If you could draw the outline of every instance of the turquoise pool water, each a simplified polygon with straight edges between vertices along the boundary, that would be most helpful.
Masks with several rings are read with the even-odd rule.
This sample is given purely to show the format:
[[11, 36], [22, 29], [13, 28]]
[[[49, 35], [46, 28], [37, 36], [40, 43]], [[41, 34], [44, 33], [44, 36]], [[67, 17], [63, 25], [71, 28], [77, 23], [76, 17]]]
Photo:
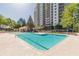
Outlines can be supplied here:
[[34, 47], [41, 50], [47, 50], [57, 44], [63, 40], [67, 37], [66, 35], [62, 35], [50, 34], [42, 34], [28, 33], [24, 33], [16, 35], [23, 40], [27, 42], [33, 46]]

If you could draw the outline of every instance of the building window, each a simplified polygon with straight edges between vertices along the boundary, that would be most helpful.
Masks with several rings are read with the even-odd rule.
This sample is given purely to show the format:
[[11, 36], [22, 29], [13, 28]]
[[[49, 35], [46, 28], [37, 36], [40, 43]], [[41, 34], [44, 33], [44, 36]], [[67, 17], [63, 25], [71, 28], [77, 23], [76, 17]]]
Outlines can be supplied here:
[[55, 15], [56, 17], [56, 14]]
[[56, 21], [56, 20], [55, 19], [55, 21]]
[[56, 14], [56, 11], [55, 12]]
[[55, 10], [57, 9], [56, 7]]
[[57, 5], [53, 6], [56, 7], [56, 6]]
[[55, 18], [56, 20], [56, 17]]

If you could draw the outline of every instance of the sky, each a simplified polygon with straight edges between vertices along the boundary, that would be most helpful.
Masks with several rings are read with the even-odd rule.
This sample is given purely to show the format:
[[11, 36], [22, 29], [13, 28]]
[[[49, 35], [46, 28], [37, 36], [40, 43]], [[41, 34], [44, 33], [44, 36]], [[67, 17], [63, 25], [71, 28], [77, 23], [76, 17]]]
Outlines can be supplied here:
[[30, 15], [31, 15], [33, 19], [35, 5], [34, 3], [0, 3], [0, 14], [8, 18], [12, 18], [11, 19], [16, 21], [20, 18], [22, 18], [26, 20], [27, 21]]

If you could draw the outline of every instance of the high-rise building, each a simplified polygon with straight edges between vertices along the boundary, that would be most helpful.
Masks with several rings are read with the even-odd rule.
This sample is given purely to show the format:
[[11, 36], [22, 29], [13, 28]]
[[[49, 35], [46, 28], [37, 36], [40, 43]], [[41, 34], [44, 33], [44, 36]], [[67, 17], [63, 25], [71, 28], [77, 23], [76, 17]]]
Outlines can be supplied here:
[[37, 4], [36, 5], [36, 6], [34, 14], [35, 16], [34, 17], [34, 21], [37, 27], [38, 26], [43, 26], [41, 25], [49, 27], [50, 26], [57, 26], [55, 25], [59, 24], [62, 12], [63, 12], [65, 4], [64, 6], [64, 3], [39, 3]]
[[[55, 25], [59, 24], [62, 12], [63, 12], [65, 4], [64, 6], [64, 3], [54, 3], [50, 6], [53, 6], [53, 8], [51, 7], [52, 8], [51, 11], [53, 11], [51, 15], [53, 18], [54, 19], [50, 18], [53, 20], [53, 26], [57, 26]], [[52, 14], [53, 14], [53, 15], [52, 16]]]
[[40, 19], [39, 20], [40, 16], [39, 18], [40, 14], [39, 16], [40, 13], [40, 9], [39, 11], [40, 7], [40, 4], [38, 3], [35, 8], [34, 11], [34, 22], [35, 26], [40, 25], [40, 23], [39, 25]]

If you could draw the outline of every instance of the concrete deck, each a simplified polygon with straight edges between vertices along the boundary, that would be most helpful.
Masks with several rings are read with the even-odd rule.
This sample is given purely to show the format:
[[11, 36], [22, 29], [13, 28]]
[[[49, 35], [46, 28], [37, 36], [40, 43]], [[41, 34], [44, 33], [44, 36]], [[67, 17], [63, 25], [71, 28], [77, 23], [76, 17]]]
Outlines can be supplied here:
[[15, 36], [14, 34], [10, 33], [0, 33], [0, 56], [54, 56], [54, 55], [58, 56], [62, 55], [63, 56], [67, 56], [72, 55], [70, 56], [74, 55], [77, 56], [75, 55], [79, 55], [79, 36], [71, 36], [71, 35], [64, 40], [53, 47], [46, 51], [42, 51], [35, 48], [30, 45], [26, 42]]

